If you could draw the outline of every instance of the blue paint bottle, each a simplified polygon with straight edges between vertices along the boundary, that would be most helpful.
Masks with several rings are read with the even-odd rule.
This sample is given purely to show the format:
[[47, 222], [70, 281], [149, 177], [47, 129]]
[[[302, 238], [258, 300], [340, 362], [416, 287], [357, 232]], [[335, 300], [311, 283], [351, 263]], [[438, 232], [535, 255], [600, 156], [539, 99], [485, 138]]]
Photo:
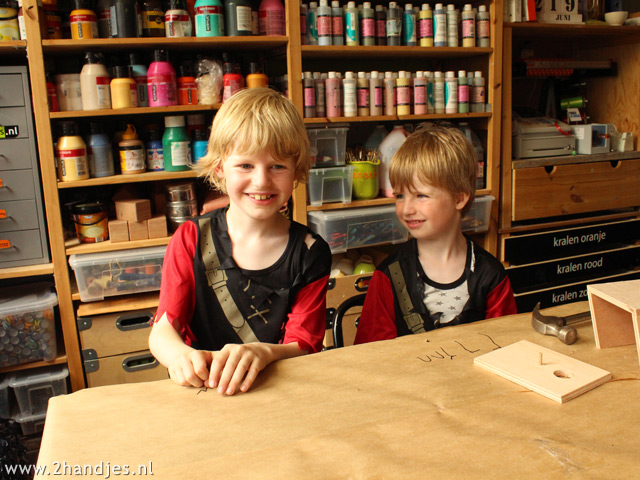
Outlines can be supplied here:
[[193, 132], [192, 152], [192, 156], [194, 160], [194, 163], [198, 163], [199, 159], [205, 156], [207, 152], [208, 140], [208, 134], [207, 130], [203, 129], [198, 129]]

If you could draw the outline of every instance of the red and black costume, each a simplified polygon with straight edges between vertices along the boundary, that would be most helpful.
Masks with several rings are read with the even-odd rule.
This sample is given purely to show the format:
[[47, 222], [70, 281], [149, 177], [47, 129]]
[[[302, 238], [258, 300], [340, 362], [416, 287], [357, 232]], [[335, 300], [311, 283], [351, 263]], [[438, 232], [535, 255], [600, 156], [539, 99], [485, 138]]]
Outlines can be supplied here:
[[[288, 244], [282, 256], [270, 267], [260, 270], [245, 270], [238, 267], [232, 256], [232, 245], [227, 231], [226, 214], [228, 207], [207, 213], [180, 226], [169, 243], [164, 260], [159, 304], [155, 321], [159, 320], [164, 313], [187, 344], [197, 349], [218, 350], [228, 343], [245, 343], [250, 340], [271, 343], [298, 343], [299, 347], [311, 353], [321, 350], [325, 331], [326, 291], [331, 262], [330, 250], [325, 241], [302, 224], [291, 222]], [[213, 243], [216, 265], [210, 265], [211, 261], [202, 257], [208, 243]], [[310, 233], [316, 241], [308, 248], [305, 238]], [[237, 315], [232, 319], [228, 318], [230, 302]], [[219, 290], [223, 290], [227, 296], [220, 304]], [[221, 283], [211, 279], [216, 276], [225, 280]]]
[[[467, 258], [463, 275], [451, 284], [439, 284], [431, 280], [424, 271], [418, 258], [417, 239], [411, 239], [381, 263], [372, 276], [358, 326], [355, 344], [395, 338], [399, 336], [427, 331], [444, 326], [463, 324], [484, 319], [518, 313], [509, 279], [502, 264], [488, 252], [467, 239]], [[442, 301], [434, 300], [434, 296], [442, 296]], [[454, 298], [446, 299], [447, 295]]]

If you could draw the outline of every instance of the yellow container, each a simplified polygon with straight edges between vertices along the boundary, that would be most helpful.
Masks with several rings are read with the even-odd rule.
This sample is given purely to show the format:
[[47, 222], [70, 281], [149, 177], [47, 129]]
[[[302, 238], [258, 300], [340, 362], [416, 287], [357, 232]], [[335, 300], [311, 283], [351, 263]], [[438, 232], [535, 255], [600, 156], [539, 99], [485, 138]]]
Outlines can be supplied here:
[[353, 198], [360, 200], [371, 199], [377, 197], [379, 192], [378, 167], [380, 163], [379, 158], [371, 161], [358, 161], [348, 162], [348, 164], [353, 166]]

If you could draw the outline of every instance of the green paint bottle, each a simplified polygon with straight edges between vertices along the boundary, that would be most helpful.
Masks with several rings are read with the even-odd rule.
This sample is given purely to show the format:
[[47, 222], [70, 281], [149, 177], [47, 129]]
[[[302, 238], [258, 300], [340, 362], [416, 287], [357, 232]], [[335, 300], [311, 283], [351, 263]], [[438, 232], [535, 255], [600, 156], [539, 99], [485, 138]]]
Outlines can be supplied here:
[[188, 170], [192, 162], [191, 157], [190, 139], [185, 128], [185, 120], [184, 116], [167, 116], [165, 119], [165, 129], [162, 140], [164, 159], [164, 167], [165, 171], [181, 171]]

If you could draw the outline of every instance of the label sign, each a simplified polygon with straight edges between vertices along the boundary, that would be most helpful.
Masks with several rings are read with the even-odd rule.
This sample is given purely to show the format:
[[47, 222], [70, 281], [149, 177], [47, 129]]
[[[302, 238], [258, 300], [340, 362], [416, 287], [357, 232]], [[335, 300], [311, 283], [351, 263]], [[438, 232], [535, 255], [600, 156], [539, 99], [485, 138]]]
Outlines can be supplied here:
[[6, 239], [0, 239], [0, 249], [6, 249], [11, 248], [11, 244], [10, 240]]
[[564, 284], [571, 281], [584, 280], [624, 272], [640, 265], [640, 247], [633, 247], [601, 252], [568, 258], [514, 267], [506, 268], [513, 288], [516, 293], [524, 292], [543, 287]]
[[7, 213], [5, 209], [0, 209], [0, 219], [6, 219], [7, 217]]
[[516, 305], [519, 312], [524, 312], [531, 311], [539, 301], [542, 309], [546, 308], [575, 302], [588, 300], [587, 289], [587, 285], [608, 282], [613, 282], [630, 280], [640, 278], [640, 272], [630, 272], [626, 274], [615, 275], [583, 282], [546, 289], [524, 294], [515, 294]]
[[640, 219], [633, 219], [624, 221], [566, 229], [527, 235], [509, 237], [504, 239], [504, 260], [512, 264], [517, 265], [552, 259], [556, 259], [611, 248], [615, 245], [629, 245], [635, 243], [640, 237]]
[[18, 125], [15, 125], [11, 126], [0, 126], [0, 139], [10, 138], [14, 138], [19, 136], [19, 127]]

